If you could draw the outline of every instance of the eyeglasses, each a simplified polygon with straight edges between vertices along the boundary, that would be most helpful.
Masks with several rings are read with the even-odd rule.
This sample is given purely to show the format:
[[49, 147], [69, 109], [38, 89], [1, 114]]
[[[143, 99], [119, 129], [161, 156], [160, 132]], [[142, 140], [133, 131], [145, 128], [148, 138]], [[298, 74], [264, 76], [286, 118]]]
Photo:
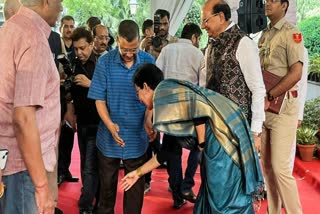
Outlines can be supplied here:
[[269, 3], [274, 3], [282, 1], [280, 0], [263, 0], [263, 2], [264, 4]]
[[105, 40], [108, 41], [110, 40], [110, 37], [109, 36], [105, 36], [101, 35], [102, 36], [96, 36], [97, 39], [101, 41]]
[[129, 49], [125, 48], [119, 48], [121, 53], [124, 54], [133, 53], [131, 54], [136, 54], [139, 50], [138, 46], [137, 48], [133, 48]]
[[219, 15], [219, 11], [218, 13], [213, 14], [207, 18], [202, 20], [202, 24], [207, 25], [208, 22], [211, 18], [216, 16]]

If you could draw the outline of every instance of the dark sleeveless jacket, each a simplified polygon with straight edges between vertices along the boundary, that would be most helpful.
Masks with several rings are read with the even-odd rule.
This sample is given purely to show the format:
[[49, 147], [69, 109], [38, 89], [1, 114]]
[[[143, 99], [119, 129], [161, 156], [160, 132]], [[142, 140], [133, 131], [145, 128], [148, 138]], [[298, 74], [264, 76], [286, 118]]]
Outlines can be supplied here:
[[209, 58], [208, 63], [212, 63], [212, 65], [207, 67], [210, 69], [207, 72], [207, 88], [211, 89], [223, 95], [231, 100], [237, 104], [242, 110], [250, 123], [252, 115], [251, 108], [252, 98], [252, 94], [248, 87], [246, 83], [238, 61], [236, 58], [236, 53], [240, 41], [246, 34], [240, 31], [236, 25], [224, 32], [220, 34], [219, 38], [211, 42], [212, 48], [208, 49], [214, 50], [209, 53]]

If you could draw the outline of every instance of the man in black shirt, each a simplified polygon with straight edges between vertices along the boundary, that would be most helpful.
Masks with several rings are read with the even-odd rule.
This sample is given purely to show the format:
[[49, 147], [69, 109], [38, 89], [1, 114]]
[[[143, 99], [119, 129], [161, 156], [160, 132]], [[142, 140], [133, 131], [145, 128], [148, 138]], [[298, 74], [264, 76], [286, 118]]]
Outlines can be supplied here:
[[[78, 204], [80, 213], [92, 213], [93, 209], [93, 203], [94, 199], [97, 194], [99, 180], [98, 179], [97, 157], [96, 138], [97, 130], [100, 119], [95, 106], [95, 101], [87, 98], [88, 91], [91, 84], [97, 58], [93, 52], [93, 38], [91, 32], [83, 28], [76, 28], [71, 37], [76, 55], [73, 83], [71, 87], [71, 95], [73, 102], [76, 117], [78, 140], [80, 152], [81, 164], [82, 192]], [[96, 204], [98, 204], [98, 198], [96, 197]]]

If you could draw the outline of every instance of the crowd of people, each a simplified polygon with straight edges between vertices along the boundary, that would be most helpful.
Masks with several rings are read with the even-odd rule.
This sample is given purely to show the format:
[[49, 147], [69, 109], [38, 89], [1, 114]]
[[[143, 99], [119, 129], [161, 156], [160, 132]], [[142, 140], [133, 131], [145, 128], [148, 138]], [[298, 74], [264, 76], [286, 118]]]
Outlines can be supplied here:
[[[288, 0], [265, 0], [265, 13], [270, 22], [262, 34], [257, 44], [232, 21], [230, 7], [225, 0], [208, 0], [203, 4], [201, 14], [201, 27], [193, 23], [186, 23], [179, 38], [169, 34], [171, 17], [169, 11], [162, 9], [155, 10], [154, 20], [148, 19], [141, 25], [142, 37], [138, 24], [132, 20], [122, 20], [119, 24], [116, 37], [112, 36], [108, 26], [103, 24], [98, 17], [90, 17], [85, 26], [75, 26], [76, 20], [70, 15], [63, 16], [60, 21], [59, 33], [52, 31], [63, 8], [61, 0], [6, 0], [4, 9], [6, 21], [0, 29], [0, 150], [5, 151], [7, 156], [1, 160], [0, 179], [0, 213], [38, 213], [42, 214], [63, 213], [57, 206], [58, 196], [58, 186], [64, 182], [79, 182], [79, 178], [73, 176], [69, 170], [76, 132], [80, 154], [81, 193], [78, 204], [80, 214], [113, 214], [118, 190], [118, 176], [121, 165], [125, 175], [121, 180], [120, 188], [124, 190], [123, 214], [141, 214], [144, 197], [151, 189], [151, 171], [165, 163], [168, 174], [169, 191], [172, 195], [174, 209], [180, 209], [187, 201], [194, 204], [194, 213], [244, 213], [251, 214], [255, 212], [253, 204], [256, 196], [266, 189], [268, 197], [268, 214], [280, 214], [282, 206], [289, 214], [302, 214], [297, 186], [292, 173], [292, 156], [295, 146], [295, 133], [302, 120], [301, 115], [304, 98], [301, 79], [308, 65], [301, 32], [284, 18], [290, 4]], [[263, 74], [267, 70], [281, 79], [267, 91]], [[285, 93], [282, 111], [275, 113], [269, 110], [269, 106]], [[199, 164], [201, 173], [201, 184], [199, 192], [194, 192], [194, 176]], [[207, 32], [209, 39], [205, 50], [199, 50], [202, 28]], [[184, 176], [181, 161], [183, 148], [190, 150]], [[263, 171], [260, 165], [259, 152]]]

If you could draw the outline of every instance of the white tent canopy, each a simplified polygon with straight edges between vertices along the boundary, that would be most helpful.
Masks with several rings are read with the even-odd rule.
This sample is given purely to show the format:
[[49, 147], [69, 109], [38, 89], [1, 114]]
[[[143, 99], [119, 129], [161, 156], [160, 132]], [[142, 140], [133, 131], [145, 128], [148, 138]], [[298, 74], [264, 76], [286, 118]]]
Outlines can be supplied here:
[[[188, 12], [192, 4], [193, 0], [151, 0], [151, 5], [150, 3], [151, 9], [150, 8], [151, 16], [152, 18], [154, 13], [157, 9], [164, 9], [170, 12], [171, 18], [170, 23], [169, 34], [174, 35]], [[297, 8], [296, 4], [296, 0], [289, 0], [289, 8], [286, 17], [288, 21], [294, 24], [296, 24], [297, 20], [296, 16]], [[231, 19], [236, 23], [238, 22], [238, 18], [237, 11], [239, 7], [239, 4], [240, 0], [226, 0], [226, 1], [229, 5], [231, 9], [232, 15]]]

